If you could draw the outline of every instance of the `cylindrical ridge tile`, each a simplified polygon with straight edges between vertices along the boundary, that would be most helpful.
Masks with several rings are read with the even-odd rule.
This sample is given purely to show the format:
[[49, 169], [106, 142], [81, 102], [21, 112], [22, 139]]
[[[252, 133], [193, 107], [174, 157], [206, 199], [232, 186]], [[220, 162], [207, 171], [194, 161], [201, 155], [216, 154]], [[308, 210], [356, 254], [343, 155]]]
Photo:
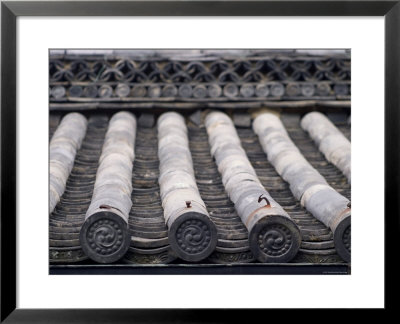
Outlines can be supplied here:
[[186, 261], [197, 262], [206, 258], [214, 251], [217, 241], [217, 230], [210, 218], [207, 210], [198, 190], [194, 174], [192, 159], [190, 151], [186, 124], [184, 119], [180, 114], [173, 112], [167, 112], [160, 116], [157, 123], [158, 133], [158, 152], [160, 163], [160, 174], [159, 178], [160, 190], [165, 221], [168, 228], [168, 238], [171, 246], [177, 256]]
[[82, 141], [86, 133], [87, 125], [87, 121], [85, 117], [78, 113], [68, 113], [62, 120], [55, 132], [50, 142], [49, 149], [49, 175], [50, 179], [49, 192], [50, 197], [49, 214], [51, 214], [59, 201], [64, 192], [69, 175], [73, 167], [77, 150], [80, 148]]
[[323, 114], [319, 112], [310, 112], [303, 117], [301, 121], [301, 127], [308, 132], [310, 136], [324, 155], [326, 159], [340, 169], [347, 179], [350, 184], [351, 182], [351, 143], [335, 125]]
[[127, 251], [131, 240], [128, 229], [128, 223], [129, 213], [132, 205], [131, 198], [132, 186], [131, 182], [133, 162], [135, 157], [134, 150], [136, 131], [136, 119], [134, 115], [128, 112], [118, 112], [110, 119], [99, 162], [91, 203], [86, 213], [85, 221], [80, 232], [80, 240], [82, 248], [86, 255], [93, 260], [100, 263], [112, 263], [122, 258]]
[[289, 262], [297, 253], [300, 246], [301, 238], [299, 229], [287, 213], [270, 195], [261, 184], [245, 152], [241, 146], [240, 140], [230, 117], [221, 112], [211, 112], [206, 117], [205, 123], [211, 148], [211, 153], [215, 158], [225, 189], [233, 203], [238, 214], [249, 232], [249, 240], [250, 248], [256, 258], [261, 262]]
[[253, 127], [254, 131], [258, 135], [264, 151], [267, 155], [269, 160], [283, 179], [289, 183], [292, 193], [311, 214], [332, 230], [334, 237], [334, 241], [335, 247], [339, 255], [346, 261], [350, 261], [351, 245], [350, 234], [351, 236], [351, 214], [350, 201], [332, 188], [321, 174], [315, 169], [311, 165], [303, 156], [290, 138], [285, 128], [280, 120], [276, 115], [269, 113], [263, 113], [254, 120]]

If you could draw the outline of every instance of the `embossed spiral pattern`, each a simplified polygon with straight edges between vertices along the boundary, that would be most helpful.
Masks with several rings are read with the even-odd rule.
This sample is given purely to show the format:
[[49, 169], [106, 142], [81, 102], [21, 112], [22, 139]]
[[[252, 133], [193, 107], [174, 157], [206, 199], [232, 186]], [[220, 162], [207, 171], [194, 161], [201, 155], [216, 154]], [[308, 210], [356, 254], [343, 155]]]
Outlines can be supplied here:
[[91, 249], [102, 255], [110, 255], [114, 253], [121, 247], [123, 239], [122, 231], [120, 227], [116, 222], [109, 220], [98, 220], [92, 224], [86, 234], [87, 241]]
[[343, 233], [342, 239], [345, 247], [347, 251], [351, 252], [351, 225], [349, 225], [345, 230]]
[[199, 253], [205, 250], [209, 246], [211, 239], [211, 235], [210, 230], [207, 225], [203, 222], [199, 220], [187, 220], [180, 225], [177, 230], [176, 235], [176, 239], [181, 249], [190, 254], [194, 254]]
[[289, 229], [282, 225], [277, 224], [273, 224], [265, 227], [261, 230], [258, 236], [258, 244], [261, 250], [266, 254], [270, 256], [279, 256], [285, 254], [290, 248], [292, 244], [292, 237]]

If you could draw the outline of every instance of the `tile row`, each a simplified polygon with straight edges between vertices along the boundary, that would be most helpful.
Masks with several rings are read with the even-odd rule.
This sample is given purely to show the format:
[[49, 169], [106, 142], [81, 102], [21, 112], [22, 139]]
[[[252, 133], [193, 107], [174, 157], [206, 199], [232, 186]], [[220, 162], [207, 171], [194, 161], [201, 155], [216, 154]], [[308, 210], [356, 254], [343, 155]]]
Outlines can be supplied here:
[[[114, 170], [106, 180], [99, 177], [103, 160], [101, 156], [108, 150], [114, 154], [121, 150], [127, 150], [125, 136], [133, 133], [121, 128], [116, 134], [122, 145], [107, 145], [105, 138], [110, 130], [110, 116], [93, 113], [88, 117], [87, 129], [61, 198], [50, 216], [50, 263], [90, 262], [87, 257], [99, 263], [119, 262], [143, 264], [199, 262], [207, 263], [280, 262], [337, 262], [350, 261], [337, 246], [335, 229], [304, 202], [303, 195], [294, 190], [293, 186], [274, 163], [273, 152], [266, 155], [261, 145], [263, 136], [272, 136], [261, 132], [258, 137], [251, 126], [251, 115], [245, 113], [242, 120], [250, 120], [250, 123], [236, 122], [224, 113], [198, 112], [186, 119], [176, 112], [164, 113], [155, 125], [156, 115], [142, 114], [137, 120], [131, 113], [122, 123], [135, 132], [132, 154], [131, 174], [128, 170], [130, 162], [124, 167], [125, 158], [116, 158], [107, 164], [110, 171]], [[346, 201], [350, 202], [350, 185], [342, 172], [325, 158], [311, 138], [300, 126], [300, 114], [283, 115], [278, 121], [282, 121], [288, 137], [314, 170], [324, 178], [328, 187]], [[105, 189], [107, 183], [117, 193], [108, 195], [106, 189], [104, 198], [107, 202], [88, 213], [97, 191]], [[340, 233], [340, 239], [349, 255], [351, 250], [350, 222]], [[124, 233], [109, 215], [122, 213], [129, 239], [123, 239]], [[60, 122], [60, 116], [50, 116], [50, 137]], [[96, 218], [96, 226], [82, 226], [101, 208], [101, 217]], [[130, 198], [128, 209], [111, 198], [121, 199], [126, 195]], [[347, 137], [350, 129], [348, 123], [336, 123]], [[318, 200], [316, 186], [305, 195]], [[125, 174], [132, 180], [126, 184], [117, 177]], [[276, 118], [272, 113], [266, 113], [257, 119]], [[93, 194], [93, 190], [99, 181], [103, 183]], [[87, 253], [89, 246], [94, 246], [93, 253]], [[123, 245], [125, 250], [118, 249]]]

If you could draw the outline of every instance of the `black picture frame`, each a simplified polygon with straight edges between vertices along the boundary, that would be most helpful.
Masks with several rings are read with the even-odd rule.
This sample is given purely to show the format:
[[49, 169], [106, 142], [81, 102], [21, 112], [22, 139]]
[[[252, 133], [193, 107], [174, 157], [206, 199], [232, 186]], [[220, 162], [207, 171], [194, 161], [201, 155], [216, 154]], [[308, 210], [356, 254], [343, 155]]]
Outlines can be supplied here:
[[[1, 248], [1, 322], [10, 323], [59, 323], [116, 322], [120, 323], [135, 322], [171, 322], [178, 323], [217, 322], [237, 317], [238, 310], [215, 310], [211, 313], [197, 310], [167, 310], [105, 309], [101, 310], [87, 309], [16, 309], [16, 192], [16, 129], [16, 19], [20, 16], [385, 16], [385, 22], [385, 207], [385, 308], [390, 309], [395, 306], [395, 300], [389, 298], [397, 285], [396, 267], [389, 265], [398, 253], [396, 244], [391, 242], [399, 233], [399, 172], [400, 64], [400, 1], [288, 1], [284, 0], [238, 1], [161, 1], [5, 1], [1, 1]], [[370, 205], [378, 211], [383, 208]], [[370, 199], [365, 200], [370, 203]]]

